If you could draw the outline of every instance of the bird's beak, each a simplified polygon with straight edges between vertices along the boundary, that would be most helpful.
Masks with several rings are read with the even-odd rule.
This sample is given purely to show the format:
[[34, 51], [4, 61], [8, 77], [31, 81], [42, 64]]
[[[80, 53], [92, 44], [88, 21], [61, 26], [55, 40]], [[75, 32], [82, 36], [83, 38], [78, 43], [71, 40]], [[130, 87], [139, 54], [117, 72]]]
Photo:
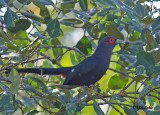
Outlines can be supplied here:
[[114, 42], [117, 44], [123, 44], [126, 43], [122, 40], [118, 39]]

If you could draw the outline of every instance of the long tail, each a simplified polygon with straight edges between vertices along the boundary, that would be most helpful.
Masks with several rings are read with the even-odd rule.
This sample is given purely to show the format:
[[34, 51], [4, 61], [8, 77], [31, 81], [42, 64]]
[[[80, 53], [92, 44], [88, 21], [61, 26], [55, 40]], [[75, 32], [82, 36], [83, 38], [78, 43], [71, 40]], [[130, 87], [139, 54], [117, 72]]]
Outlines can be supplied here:
[[[62, 74], [66, 72], [68, 72], [73, 68], [71, 67], [63, 67], [59, 68], [19, 68], [15, 69], [19, 72], [17, 73], [35, 73], [41, 75], [47, 75], [45, 74], [51, 75], [55, 75]], [[11, 69], [7, 69], [5, 73], [8, 74], [6, 73], [10, 73]]]

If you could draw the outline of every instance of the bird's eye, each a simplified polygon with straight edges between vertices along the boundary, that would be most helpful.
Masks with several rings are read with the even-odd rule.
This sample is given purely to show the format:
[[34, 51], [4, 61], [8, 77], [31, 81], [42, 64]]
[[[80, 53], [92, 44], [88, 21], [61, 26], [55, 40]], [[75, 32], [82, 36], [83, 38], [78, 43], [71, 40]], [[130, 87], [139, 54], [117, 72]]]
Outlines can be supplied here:
[[116, 40], [113, 38], [109, 38], [107, 41], [107, 42], [112, 44], [115, 43]]

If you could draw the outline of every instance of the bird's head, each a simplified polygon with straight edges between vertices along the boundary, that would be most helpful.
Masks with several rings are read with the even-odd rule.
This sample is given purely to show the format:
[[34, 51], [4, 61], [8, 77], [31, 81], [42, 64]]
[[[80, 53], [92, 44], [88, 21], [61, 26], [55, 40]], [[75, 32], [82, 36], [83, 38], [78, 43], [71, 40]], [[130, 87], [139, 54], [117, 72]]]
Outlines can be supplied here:
[[107, 51], [105, 50], [112, 51], [115, 46], [120, 43], [125, 43], [121, 40], [113, 37], [104, 37], [104, 39], [103, 37], [99, 43], [99, 46], [98, 44], [97, 50], [100, 50], [97, 52], [103, 51]]
[[114, 47], [116, 44], [125, 43], [121, 40], [113, 37], [105, 37], [100, 41], [99, 45], [103, 45], [112, 46]]

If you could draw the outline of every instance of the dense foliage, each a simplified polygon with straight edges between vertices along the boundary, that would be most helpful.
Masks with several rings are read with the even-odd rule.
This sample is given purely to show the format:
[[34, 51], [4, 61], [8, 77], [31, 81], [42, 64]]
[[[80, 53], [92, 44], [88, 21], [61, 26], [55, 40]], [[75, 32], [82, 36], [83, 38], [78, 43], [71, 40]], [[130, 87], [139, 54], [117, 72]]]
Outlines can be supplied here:
[[[156, 115], [160, 114], [160, 40], [160, 17], [155, 17], [154, 13], [158, 13], [160, 9], [157, 9], [152, 3], [156, 1], [158, 5], [160, 0], [76, 0], [46, 0], [0, 0], [0, 114], [20, 114], [31, 115], [41, 113], [46, 114], [93, 114], [101, 115], [105, 114], [112, 115], [124, 114], [133, 115]], [[106, 36], [113, 36], [126, 42], [125, 44], [117, 45], [114, 50], [111, 60], [110, 67], [101, 80], [93, 86], [88, 87], [82, 86], [83, 87], [63, 86], [62, 84], [64, 80], [61, 76], [47, 76], [32, 74], [18, 74], [16, 70], [14, 69], [8, 74], [5, 74], [5, 70], [9, 68], [20, 68], [41, 67], [55, 68], [65, 66], [72, 66], [77, 64], [85, 58], [93, 53], [97, 45], [99, 40]]]

